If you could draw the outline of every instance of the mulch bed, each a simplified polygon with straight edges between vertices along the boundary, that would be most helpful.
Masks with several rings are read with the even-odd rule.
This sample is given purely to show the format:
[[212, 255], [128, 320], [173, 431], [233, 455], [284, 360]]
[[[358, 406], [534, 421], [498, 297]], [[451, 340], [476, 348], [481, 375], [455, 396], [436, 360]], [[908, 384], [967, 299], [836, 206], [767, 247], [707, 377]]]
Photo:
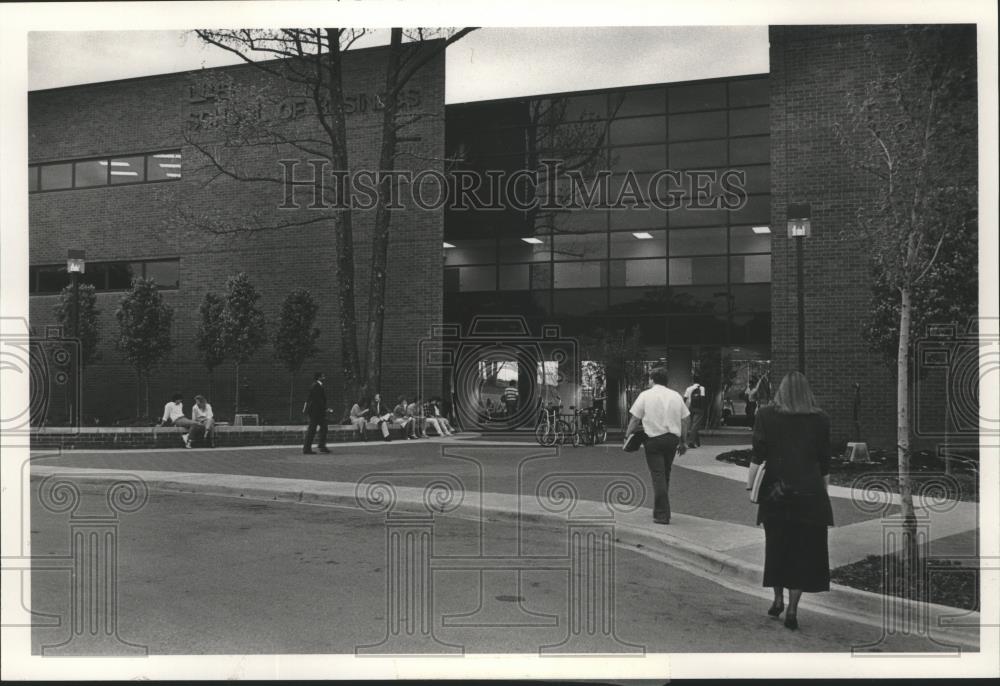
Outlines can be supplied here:
[[[969, 610], [979, 611], [978, 584], [978, 569], [963, 569], [959, 571], [932, 571], [929, 575], [929, 587], [923, 600], [933, 603]], [[869, 555], [865, 560], [831, 570], [831, 581], [840, 584], [875, 593], [884, 593], [889, 576], [900, 569], [896, 555], [888, 556]], [[913, 599], [921, 599], [919, 594], [912, 592], [906, 593], [904, 583], [898, 578], [893, 585], [896, 597], [909, 597]]]
[[[944, 462], [926, 450], [914, 454], [911, 460], [911, 482], [914, 493], [920, 493], [922, 488], [926, 487], [925, 494], [936, 496], [946, 494], [948, 499], [955, 500], [979, 502], [978, 476], [974, 468], [966, 463], [955, 464], [951, 474], [944, 478]], [[898, 492], [898, 466], [895, 453], [891, 454], [874, 449], [870, 453], [872, 461], [867, 463], [851, 463], [835, 457], [831, 461], [830, 484], [845, 487], [864, 487], [873, 485], [876, 481], [871, 475], [878, 474], [878, 482], [892, 484], [894, 492]], [[717, 460], [748, 467], [753, 453], [749, 448], [725, 452], [717, 456]]]
[[[979, 611], [978, 586], [978, 571], [973, 569], [943, 572], [937, 569], [929, 574], [929, 586], [924, 599], [933, 603], [970, 610]], [[836, 583], [876, 593], [885, 593], [887, 577], [901, 568], [895, 556], [870, 555], [864, 560], [832, 570], [830, 579]], [[864, 487], [866, 474], [879, 474], [880, 483], [890, 483], [898, 493], [898, 480], [895, 476], [898, 466], [894, 456], [881, 451], [871, 451], [872, 463], [853, 463], [835, 458], [831, 461], [830, 484], [847, 487]], [[925, 451], [913, 455], [911, 478], [915, 492], [919, 492], [922, 485], [941, 483], [940, 478], [944, 471], [944, 464], [935, 456]], [[956, 494], [954, 482], [945, 485], [949, 498], [968, 501], [978, 501], [978, 479], [975, 471], [960, 465], [950, 475], [958, 485]], [[725, 452], [717, 456], [717, 460], [748, 467], [752, 456], [752, 450], [744, 449]], [[892, 587], [898, 597], [920, 598], [912, 589], [905, 593], [905, 584], [898, 581]]]

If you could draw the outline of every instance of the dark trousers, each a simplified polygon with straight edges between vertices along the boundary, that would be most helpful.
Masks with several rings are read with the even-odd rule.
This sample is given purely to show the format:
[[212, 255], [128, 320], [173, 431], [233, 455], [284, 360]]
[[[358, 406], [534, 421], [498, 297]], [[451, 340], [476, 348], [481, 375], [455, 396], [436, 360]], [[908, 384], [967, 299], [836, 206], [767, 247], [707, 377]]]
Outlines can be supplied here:
[[688, 443], [696, 446], [700, 446], [700, 429], [704, 423], [705, 415], [704, 411], [699, 409], [691, 411], [688, 435]]
[[318, 447], [326, 447], [326, 443], [328, 430], [328, 424], [327, 417], [324, 415], [310, 417], [303, 448], [310, 451], [316, 433], [317, 427], [319, 428]]
[[645, 443], [645, 451], [647, 463], [650, 472], [654, 495], [653, 516], [655, 520], [668, 521], [671, 515], [668, 492], [671, 468], [679, 442], [679, 437], [671, 433], [649, 438]]

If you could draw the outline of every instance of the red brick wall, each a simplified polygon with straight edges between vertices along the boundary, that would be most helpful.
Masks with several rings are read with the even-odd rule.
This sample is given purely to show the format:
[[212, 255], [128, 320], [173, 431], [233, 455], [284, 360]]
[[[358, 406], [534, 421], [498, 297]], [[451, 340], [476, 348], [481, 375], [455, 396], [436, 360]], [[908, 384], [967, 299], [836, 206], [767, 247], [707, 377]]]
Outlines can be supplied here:
[[877, 40], [898, 40], [900, 27], [774, 26], [770, 28], [772, 217], [772, 325], [773, 377], [776, 382], [797, 366], [797, 303], [795, 239], [786, 237], [787, 204], [811, 203], [812, 235], [804, 240], [806, 373], [822, 406], [832, 415], [834, 441], [852, 440], [853, 383], [862, 384], [861, 438], [874, 446], [892, 450], [895, 445], [896, 381], [879, 356], [868, 351], [862, 337], [865, 317], [870, 308], [869, 256], [853, 225], [857, 207], [866, 196], [864, 182], [852, 170], [833, 132], [833, 123], [845, 115], [846, 95], [871, 77], [863, 42], [865, 34], [873, 34]]
[[[206, 173], [198, 173], [199, 155], [183, 138], [188, 116], [208, 106], [190, 102], [189, 85], [198, 74], [184, 73], [34, 92], [29, 95], [30, 163], [181, 148], [185, 177], [175, 182], [35, 193], [30, 196], [30, 263], [62, 264], [68, 248], [86, 248], [88, 261], [131, 260], [159, 257], [180, 258], [180, 289], [164, 292], [166, 302], [175, 307], [174, 350], [152, 376], [149, 400], [155, 415], [172, 392], [209, 394], [209, 376], [199, 361], [194, 342], [200, 302], [207, 291], [224, 294], [227, 277], [244, 270], [262, 295], [260, 303], [271, 325], [286, 294], [296, 287], [310, 288], [319, 303], [320, 354], [308, 362], [295, 379], [294, 406], [299, 409], [314, 370], [326, 371], [336, 400], [343, 383], [340, 373], [340, 332], [335, 275], [336, 256], [332, 220], [250, 234], [218, 236], [177, 220], [177, 206], [197, 215], [234, 220], [248, 211], [259, 211], [262, 225], [315, 216], [315, 211], [278, 211], [283, 198], [281, 186], [221, 179], [205, 185]], [[410, 209], [395, 212], [390, 247], [382, 393], [388, 397], [417, 389], [417, 342], [442, 315], [442, 212]], [[122, 293], [98, 294], [101, 313], [102, 359], [86, 370], [84, 413], [106, 422], [135, 415], [135, 374], [113, 347], [118, 326], [114, 314]], [[402, 146], [420, 156], [400, 156], [397, 169], [442, 169], [444, 142], [444, 55], [429, 62], [408, 86], [421, 93], [417, 111], [428, 114], [403, 132], [421, 140]], [[273, 358], [270, 342], [241, 371], [253, 391], [252, 402], [240, 404], [272, 424], [288, 420], [289, 374]], [[381, 115], [371, 109], [347, 116], [351, 168], [377, 168]], [[384, 78], [386, 48], [352, 51], [345, 60], [345, 94], [375, 94]], [[359, 333], [364, 336], [370, 266], [370, 237], [374, 212], [354, 212]], [[231, 414], [234, 382], [231, 363], [217, 369], [211, 400], [218, 415]], [[289, 152], [266, 146], [240, 153], [239, 162], [279, 176], [277, 161]], [[37, 332], [52, 321], [56, 296], [31, 296], [30, 323]], [[254, 67], [240, 66], [209, 71], [225, 73], [243, 87], [274, 88]], [[301, 127], [302, 118], [286, 129], [292, 133], [321, 139], [319, 127]], [[312, 173], [307, 165], [298, 174]]]

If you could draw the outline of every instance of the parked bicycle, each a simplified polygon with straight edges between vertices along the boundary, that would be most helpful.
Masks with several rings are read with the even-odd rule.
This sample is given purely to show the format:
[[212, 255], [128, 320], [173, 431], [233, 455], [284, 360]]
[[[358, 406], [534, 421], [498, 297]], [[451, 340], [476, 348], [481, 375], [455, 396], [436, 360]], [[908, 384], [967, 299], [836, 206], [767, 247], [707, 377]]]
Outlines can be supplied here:
[[551, 405], [540, 408], [539, 413], [539, 419], [535, 431], [535, 436], [536, 440], [540, 445], [548, 447], [560, 443], [564, 440], [564, 433], [566, 426], [566, 422], [559, 418], [559, 411], [562, 405]]

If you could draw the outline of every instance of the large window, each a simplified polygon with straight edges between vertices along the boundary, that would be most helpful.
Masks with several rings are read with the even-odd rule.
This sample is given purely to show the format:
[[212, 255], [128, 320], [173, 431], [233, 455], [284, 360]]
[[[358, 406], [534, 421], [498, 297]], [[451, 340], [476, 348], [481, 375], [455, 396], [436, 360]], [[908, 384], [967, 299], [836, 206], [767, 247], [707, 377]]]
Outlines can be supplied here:
[[89, 188], [102, 186], [178, 180], [182, 177], [182, 156], [179, 150], [127, 156], [99, 158], [64, 162], [47, 163], [29, 166], [29, 193], [78, 188]]
[[[97, 291], [123, 291], [129, 289], [133, 279], [140, 277], [154, 280], [159, 288], [167, 290], [177, 289], [180, 285], [180, 259], [161, 259], [161, 260], [106, 262], [87, 262], [85, 272], [79, 279], [79, 283], [93, 285]], [[70, 275], [66, 271], [65, 263], [61, 265], [38, 265], [29, 267], [29, 293], [33, 295], [55, 294], [71, 283]]]
[[[771, 240], [770, 229], [770, 119], [768, 78], [753, 77], [667, 85], [449, 107], [446, 131], [451, 151], [462, 141], [466, 152], [490, 151], [477, 169], [531, 166], [540, 156], [538, 146], [566, 161], [570, 169], [583, 158], [585, 185], [594, 183], [593, 171], [609, 169], [608, 200], [615, 201], [629, 172], [636, 177], [638, 198], [648, 202], [648, 185], [653, 173], [663, 170], [721, 172], [737, 169], [745, 174], [746, 202], [735, 210], [707, 202], [694, 206], [688, 184], [662, 177], [659, 190], [680, 191], [680, 207], [640, 209], [626, 198], [625, 208], [527, 213], [478, 212], [445, 214], [445, 241], [455, 247], [445, 250], [447, 313], [513, 312], [544, 313], [547, 318], [586, 332], [596, 326], [641, 327], [644, 345], [747, 341], [769, 332]], [[711, 199], [730, 198], [718, 181], [709, 184]], [[557, 199], [568, 201], [568, 182], [557, 180]]]

